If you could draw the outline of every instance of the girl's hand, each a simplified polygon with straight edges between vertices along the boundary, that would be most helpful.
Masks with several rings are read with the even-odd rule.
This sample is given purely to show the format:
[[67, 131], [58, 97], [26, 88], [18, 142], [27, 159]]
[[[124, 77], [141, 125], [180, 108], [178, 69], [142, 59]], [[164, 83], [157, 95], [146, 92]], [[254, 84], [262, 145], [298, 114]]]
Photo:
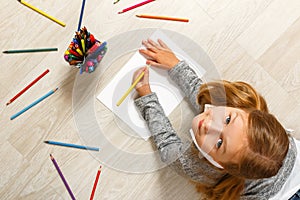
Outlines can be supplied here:
[[145, 49], [140, 49], [139, 52], [147, 59], [146, 64], [160, 68], [169, 70], [170, 69], [174, 67], [179, 61], [179, 60], [175, 55], [162, 40], [158, 39], [158, 43], [157, 43], [150, 39], [146, 40], [148, 41], [143, 41], [142, 44], [147, 48]]
[[135, 71], [133, 76], [132, 83], [137, 79], [140, 74], [144, 71], [144, 75], [141, 79], [136, 85], [135, 88], [139, 95], [140, 96], [144, 96], [149, 94], [152, 93], [149, 83], [149, 72], [148, 67], [143, 67]]

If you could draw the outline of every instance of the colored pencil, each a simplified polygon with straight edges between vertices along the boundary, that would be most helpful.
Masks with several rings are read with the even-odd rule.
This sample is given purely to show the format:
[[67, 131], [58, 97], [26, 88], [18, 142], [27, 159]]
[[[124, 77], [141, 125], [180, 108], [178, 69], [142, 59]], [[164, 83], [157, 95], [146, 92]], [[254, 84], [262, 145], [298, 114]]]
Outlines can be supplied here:
[[129, 94], [136, 85], [142, 78], [144, 76], [145, 72], [143, 71], [138, 77], [135, 81], [128, 89], [125, 93], [120, 99], [117, 103], [116, 105], [119, 106]]
[[54, 141], [45, 141], [43, 142], [49, 144], [53, 145], [57, 145], [59, 146], [70, 147], [75, 148], [88, 150], [99, 151], [99, 148], [93, 147], [85, 146], [74, 144], [60, 142]]
[[82, 4], [81, 9], [79, 20], [78, 27], [77, 31], [80, 31], [81, 27], [82, 20], [84, 11], [85, 3], [86, 0], [82, 0]]
[[128, 11], [136, 8], [142, 6], [151, 2], [156, 1], [154, 0], [147, 0], [145, 1], [144, 1], [135, 5], [129, 7], [122, 10], [123, 11], [118, 12], [118, 14], [120, 14]]
[[26, 91], [31, 87], [38, 81], [43, 77], [49, 72], [49, 69], [46, 70], [40, 75], [30, 83], [22, 90], [11, 99], [5, 104], [8, 105], [18, 98], [19, 97]]
[[28, 49], [12, 50], [8, 50], [2, 52], [4, 53], [8, 53], [6, 54], [15, 53], [27, 53], [40, 52], [55, 51], [59, 50], [57, 49], [59, 48], [39, 48], [37, 49]]
[[50, 157], [58, 173], [61, 178], [61, 179], [63, 182], [68, 192], [72, 199], [73, 200], [75, 200], [75, 198], [68, 184], [61, 171], [56, 161], [52, 155], [51, 153], [50, 156]]
[[42, 101], [46, 98], [48, 97], [58, 90], [58, 88], [55, 89], [50, 91], [46, 94], [35, 101], [23, 109], [17, 113], [10, 117], [10, 120], [13, 120], [14, 119], [28, 110]]
[[22, 0], [18, 0], [19, 2], [31, 9], [46, 17], [51, 20], [55, 22], [64, 27], [66, 26], [66, 24], [55, 18], [47, 14], [39, 9], [35, 7], [30, 4], [29, 4], [26, 2]]
[[94, 182], [93, 188], [91, 193], [90, 200], [93, 200], [97, 185], [101, 172], [101, 170], [102, 166], [100, 166], [97, 172], [96, 178]]
[[178, 21], [183, 22], [189, 22], [189, 19], [184, 18], [180, 18], [165, 16], [159, 16], [149, 15], [139, 14], [141, 15], [136, 15], [136, 17], [143, 18], [153, 19], [164, 20]]

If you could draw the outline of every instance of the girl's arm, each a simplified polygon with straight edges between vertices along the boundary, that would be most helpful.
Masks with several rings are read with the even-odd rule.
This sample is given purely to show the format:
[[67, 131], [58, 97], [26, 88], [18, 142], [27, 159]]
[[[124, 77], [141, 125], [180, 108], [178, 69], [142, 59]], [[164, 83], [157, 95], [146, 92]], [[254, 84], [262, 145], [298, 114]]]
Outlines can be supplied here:
[[182, 143], [180, 138], [178, 137], [169, 120], [166, 116], [161, 106], [155, 93], [151, 93], [141, 97], [135, 100], [135, 104], [146, 122], [160, 155], [163, 162], [170, 163], [176, 160], [180, 155], [182, 151]]
[[139, 52], [147, 59], [146, 64], [162, 69], [168, 70], [170, 75], [171, 79], [177, 83], [177, 84], [189, 99], [195, 110], [199, 112], [199, 107], [196, 101], [196, 98], [199, 91], [199, 88], [202, 83], [201, 79], [199, 79], [195, 72], [188, 65], [185, 61], [180, 61], [175, 55], [172, 51], [162, 40], [158, 40], [158, 44], [150, 39], [141, 43], [147, 48], [145, 49], [140, 49]]
[[135, 100], [135, 104], [145, 120], [153, 138], [155, 144], [159, 152], [162, 161], [168, 165], [181, 175], [186, 176], [196, 182], [202, 183], [210, 186], [215, 184], [224, 176], [224, 172], [222, 172], [214, 167], [203, 159], [198, 158], [198, 151], [194, 151], [195, 148], [191, 148], [191, 142], [186, 141], [182, 141], [177, 135], [170, 122], [168, 118], [165, 114], [161, 106], [155, 93], [151, 93]]
[[197, 96], [199, 92], [199, 89], [202, 83], [202, 81], [197, 75], [192, 68], [190, 68], [188, 64], [184, 61], [181, 61], [168, 71], [171, 78], [180, 88], [188, 98], [191, 104], [192, 104], [196, 111], [199, 111], [199, 106], [197, 102]]
[[[143, 67], [136, 71], [133, 76], [133, 83], [143, 71], [144, 75], [136, 85], [135, 88], [140, 97], [135, 100], [135, 103], [139, 111], [146, 122], [155, 144], [160, 154], [161, 160], [167, 164], [169, 164], [178, 172], [182, 172], [187, 175], [195, 181], [210, 185], [216, 183], [223, 174], [216, 170], [209, 164], [202, 159], [199, 159], [198, 152], [191, 151], [191, 142], [183, 142], [177, 135], [159, 102], [157, 95], [151, 91], [151, 88], [149, 84], [149, 72], [147, 67]], [[176, 75], [177, 73], [181, 73], [182, 66], [180, 66], [174, 68], [174, 77], [179, 80], [183, 79]], [[185, 70], [184, 74], [188, 72], [191, 74], [195, 74], [189, 70]], [[190, 89], [190, 86], [186, 87]]]

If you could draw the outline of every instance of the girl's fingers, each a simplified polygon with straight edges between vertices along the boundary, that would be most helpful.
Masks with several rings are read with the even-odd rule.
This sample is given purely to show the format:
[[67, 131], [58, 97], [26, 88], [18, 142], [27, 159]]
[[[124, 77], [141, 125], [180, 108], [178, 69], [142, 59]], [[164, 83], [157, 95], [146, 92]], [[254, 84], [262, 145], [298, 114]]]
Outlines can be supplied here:
[[147, 40], [149, 44], [151, 44], [154, 48], [159, 49], [161, 49], [160, 45], [153, 41], [154, 40], [149, 39]]
[[139, 52], [147, 59], [154, 59], [154, 58], [156, 54], [154, 52], [144, 49], [140, 49]]
[[144, 68], [144, 73], [143, 82], [145, 83], [149, 83], [149, 71], [147, 66], [145, 67]]
[[151, 60], [147, 60], [146, 63], [146, 64], [151, 66], [152, 68], [152, 66], [158, 68], [163, 69], [167, 69], [169, 68], [165, 66], [156, 62]]
[[158, 42], [162, 47], [167, 49], [171, 51], [171, 49], [160, 39], [158, 39]]

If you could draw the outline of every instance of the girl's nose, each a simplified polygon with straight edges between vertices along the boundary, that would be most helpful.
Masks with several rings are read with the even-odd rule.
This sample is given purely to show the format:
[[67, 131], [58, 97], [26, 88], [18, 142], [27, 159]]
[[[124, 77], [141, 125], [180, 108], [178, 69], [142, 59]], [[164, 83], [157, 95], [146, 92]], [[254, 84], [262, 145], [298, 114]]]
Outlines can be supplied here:
[[223, 129], [223, 125], [215, 121], [211, 120], [210, 120], [206, 123], [204, 123], [204, 127], [206, 135], [207, 134], [219, 134], [221, 133]]

